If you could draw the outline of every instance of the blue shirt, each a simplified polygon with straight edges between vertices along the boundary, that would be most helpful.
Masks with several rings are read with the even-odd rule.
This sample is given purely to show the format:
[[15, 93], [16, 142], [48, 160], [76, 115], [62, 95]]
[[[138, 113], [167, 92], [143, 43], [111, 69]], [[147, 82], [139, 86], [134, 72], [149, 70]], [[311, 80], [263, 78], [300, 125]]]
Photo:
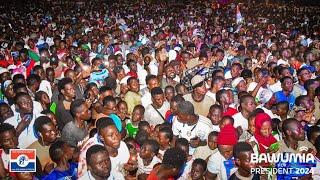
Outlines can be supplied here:
[[276, 102], [279, 103], [277, 102], [287, 101], [289, 104], [289, 109], [292, 110], [295, 104], [295, 99], [294, 95], [290, 93], [288, 96], [285, 95], [283, 91], [279, 91], [275, 93]]
[[77, 178], [77, 172], [78, 164], [76, 163], [69, 163], [70, 167], [68, 170], [64, 171], [59, 171], [55, 169], [48, 175], [43, 178], [43, 180], [60, 180], [69, 179], [76, 180]]

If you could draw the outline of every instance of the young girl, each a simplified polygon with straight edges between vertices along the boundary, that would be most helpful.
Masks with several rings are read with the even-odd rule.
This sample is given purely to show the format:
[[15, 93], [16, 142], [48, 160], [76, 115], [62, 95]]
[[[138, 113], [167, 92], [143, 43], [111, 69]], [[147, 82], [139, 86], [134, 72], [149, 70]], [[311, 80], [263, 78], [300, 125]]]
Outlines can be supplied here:
[[132, 113], [132, 117], [131, 121], [128, 121], [126, 126], [127, 134], [130, 137], [135, 137], [138, 131], [138, 127], [139, 123], [143, 118], [145, 109], [144, 108], [142, 105], [138, 105], [136, 106], [135, 106]]
[[207, 164], [205, 160], [201, 159], [195, 159], [192, 164], [192, 166], [189, 179], [192, 180], [203, 180], [205, 179], [205, 175], [207, 168]]
[[272, 125], [271, 119], [269, 115], [265, 113], [258, 113], [255, 118], [255, 132], [253, 137], [249, 140], [250, 142], [254, 141], [257, 145], [253, 147], [254, 153], [266, 153], [268, 148], [273, 144], [277, 142], [277, 141], [272, 134], [272, 128], [271, 123]]

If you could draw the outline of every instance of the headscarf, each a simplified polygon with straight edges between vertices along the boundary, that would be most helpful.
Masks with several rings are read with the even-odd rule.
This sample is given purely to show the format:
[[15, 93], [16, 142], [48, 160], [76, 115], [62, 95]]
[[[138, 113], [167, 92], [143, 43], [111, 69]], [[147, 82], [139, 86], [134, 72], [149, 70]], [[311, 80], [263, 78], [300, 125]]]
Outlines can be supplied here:
[[271, 125], [271, 118], [268, 114], [264, 113], [258, 113], [255, 118], [255, 126], [256, 130], [255, 131], [254, 136], [258, 143], [259, 147], [260, 154], [261, 153], [265, 153], [267, 148], [268, 148], [274, 143], [278, 141], [273, 137], [274, 136], [270, 133], [268, 137], [263, 136], [260, 132], [261, 128], [263, 124], [264, 123], [268, 121], [269, 121]]

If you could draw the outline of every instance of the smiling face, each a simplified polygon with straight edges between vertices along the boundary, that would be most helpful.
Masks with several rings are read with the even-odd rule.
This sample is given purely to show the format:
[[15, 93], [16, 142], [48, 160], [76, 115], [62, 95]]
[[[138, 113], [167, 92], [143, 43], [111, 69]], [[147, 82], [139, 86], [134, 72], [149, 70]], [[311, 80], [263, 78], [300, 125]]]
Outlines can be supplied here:
[[203, 179], [203, 178], [205, 171], [205, 170], [202, 165], [198, 164], [193, 164], [191, 170], [191, 179], [194, 180], [199, 180]]
[[256, 164], [251, 162], [251, 154], [254, 152], [250, 151], [246, 151], [248, 152], [243, 152], [239, 153], [239, 157], [236, 159], [236, 163], [238, 167], [239, 168], [246, 172], [250, 173], [251, 169], [256, 167]]
[[46, 142], [53, 143], [57, 138], [57, 130], [54, 124], [52, 123], [47, 123], [49, 124], [44, 124], [41, 128], [40, 133], [41, 137], [45, 143]]

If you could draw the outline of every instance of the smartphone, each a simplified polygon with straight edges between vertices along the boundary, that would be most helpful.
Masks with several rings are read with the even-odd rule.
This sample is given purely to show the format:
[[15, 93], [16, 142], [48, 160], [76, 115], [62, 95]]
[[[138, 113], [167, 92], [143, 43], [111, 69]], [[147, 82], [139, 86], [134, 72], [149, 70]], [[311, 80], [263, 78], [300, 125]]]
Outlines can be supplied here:
[[11, 51], [11, 55], [13, 58], [17, 58], [19, 56], [19, 52], [17, 51], [13, 51], [12, 53]]
[[27, 121], [31, 121], [32, 119], [32, 114], [27, 114], [22, 118]]

